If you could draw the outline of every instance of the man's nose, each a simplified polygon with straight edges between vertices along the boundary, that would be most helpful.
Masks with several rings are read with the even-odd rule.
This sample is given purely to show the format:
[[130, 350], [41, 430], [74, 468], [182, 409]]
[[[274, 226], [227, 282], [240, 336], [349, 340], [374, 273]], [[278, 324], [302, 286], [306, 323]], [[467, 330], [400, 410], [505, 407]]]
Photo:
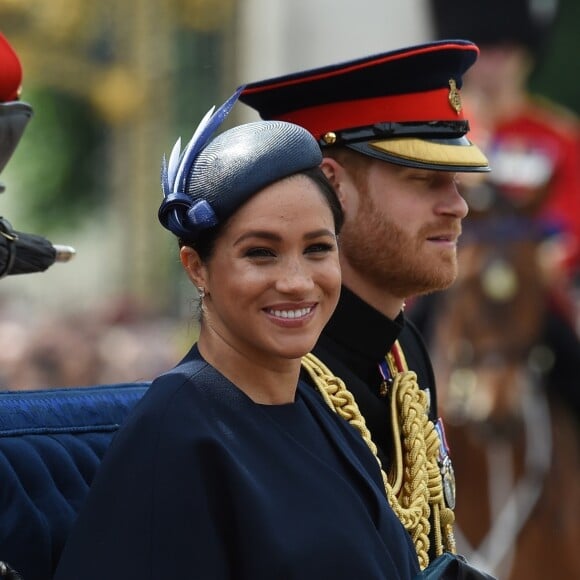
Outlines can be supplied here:
[[438, 213], [446, 215], [450, 215], [460, 219], [466, 218], [469, 208], [467, 203], [459, 191], [456, 183], [451, 183], [442, 194], [438, 206]]

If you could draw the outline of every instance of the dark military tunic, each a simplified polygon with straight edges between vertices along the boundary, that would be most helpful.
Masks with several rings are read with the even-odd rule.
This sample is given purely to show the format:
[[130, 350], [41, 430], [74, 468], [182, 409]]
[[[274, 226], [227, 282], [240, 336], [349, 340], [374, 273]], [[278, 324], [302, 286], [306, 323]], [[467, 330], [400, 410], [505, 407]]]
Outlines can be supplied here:
[[390, 415], [387, 398], [380, 395], [380, 388], [383, 380], [378, 366], [398, 338], [410, 370], [417, 372], [419, 387], [429, 390], [430, 404], [430, 419], [436, 419], [436, 395], [433, 369], [425, 346], [417, 329], [402, 313], [393, 321], [367, 304], [343, 285], [339, 303], [331, 319], [325, 328], [313, 352], [328, 366], [333, 373], [341, 378], [354, 396], [373, 438], [379, 448], [381, 460], [385, 466], [389, 465], [392, 438], [390, 424]]

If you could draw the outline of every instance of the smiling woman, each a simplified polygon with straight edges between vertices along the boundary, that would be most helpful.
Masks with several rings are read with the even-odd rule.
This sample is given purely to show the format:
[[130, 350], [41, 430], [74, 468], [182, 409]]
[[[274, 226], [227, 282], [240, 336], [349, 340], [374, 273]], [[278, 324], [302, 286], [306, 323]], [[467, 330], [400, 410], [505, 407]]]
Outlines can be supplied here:
[[420, 570], [412, 541], [388, 504], [378, 462], [358, 433], [329, 406], [313, 387], [300, 379], [301, 360], [313, 347], [338, 302], [341, 279], [336, 238], [343, 221], [339, 199], [319, 168], [321, 153], [315, 140], [305, 129], [282, 121], [262, 121], [236, 127], [210, 139], [237, 99], [237, 94], [203, 119], [183, 153], [178, 142], [162, 172], [164, 199], [159, 211], [160, 222], [178, 237], [182, 266], [201, 297], [199, 340], [175, 368], [156, 379], [117, 435], [106, 456], [63, 554], [54, 580], [101, 580], [106, 569], [107, 580], [134, 578], [267, 579], [280, 578], [389, 579], [413, 577]]
[[[198, 347], [204, 358], [216, 367], [220, 361], [227, 361], [229, 368], [224, 373], [257, 402], [288, 403], [295, 399], [296, 380], [289, 380], [285, 388], [277, 375], [271, 383], [269, 371], [259, 380], [258, 368], [277, 366], [295, 372], [297, 359], [311, 350], [337, 303], [340, 285], [340, 273], [334, 222], [332, 213], [318, 186], [308, 174], [300, 174], [269, 185], [244, 204], [228, 221], [221, 231], [211, 259], [203, 262], [193, 246], [184, 245], [181, 249], [181, 257], [185, 268], [194, 284], [203, 290], [203, 314]], [[249, 384], [239, 376], [239, 371], [249, 366]]]

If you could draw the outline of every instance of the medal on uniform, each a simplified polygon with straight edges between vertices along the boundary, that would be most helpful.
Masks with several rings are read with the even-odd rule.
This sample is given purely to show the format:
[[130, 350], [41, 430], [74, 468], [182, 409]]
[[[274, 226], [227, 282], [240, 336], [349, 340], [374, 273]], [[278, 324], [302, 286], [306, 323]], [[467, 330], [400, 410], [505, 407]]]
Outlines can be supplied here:
[[383, 379], [379, 387], [379, 396], [384, 397], [388, 396], [389, 390], [393, 383], [393, 372], [389, 363], [388, 359], [380, 362], [378, 366], [381, 375]]
[[440, 417], [435, 424], [435, 428], [438, 434], [440, 443], [438, 461], [442, 478], [443, 490], [446, 505], [451, 509], [455, 509], [456, 499], [456, 488], [455, 477], [445, 433], [442, 419]]

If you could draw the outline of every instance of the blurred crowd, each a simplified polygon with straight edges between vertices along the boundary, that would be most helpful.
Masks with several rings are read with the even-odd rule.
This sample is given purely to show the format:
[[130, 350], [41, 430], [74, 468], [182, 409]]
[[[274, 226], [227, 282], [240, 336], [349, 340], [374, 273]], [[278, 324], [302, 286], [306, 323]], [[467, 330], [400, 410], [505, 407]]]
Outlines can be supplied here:
[[32, 311], [10, 301], [0, 302], [0, 390], [40, 389], [150, 380], [175, 365], [186, 352], [186, 345], [191, 343], [196, 333], [195, 323], [185, 320], [159, 316], [133, 306], [129, 299], [84, 311], [77, 311], [66, 314], [49, 310]]

